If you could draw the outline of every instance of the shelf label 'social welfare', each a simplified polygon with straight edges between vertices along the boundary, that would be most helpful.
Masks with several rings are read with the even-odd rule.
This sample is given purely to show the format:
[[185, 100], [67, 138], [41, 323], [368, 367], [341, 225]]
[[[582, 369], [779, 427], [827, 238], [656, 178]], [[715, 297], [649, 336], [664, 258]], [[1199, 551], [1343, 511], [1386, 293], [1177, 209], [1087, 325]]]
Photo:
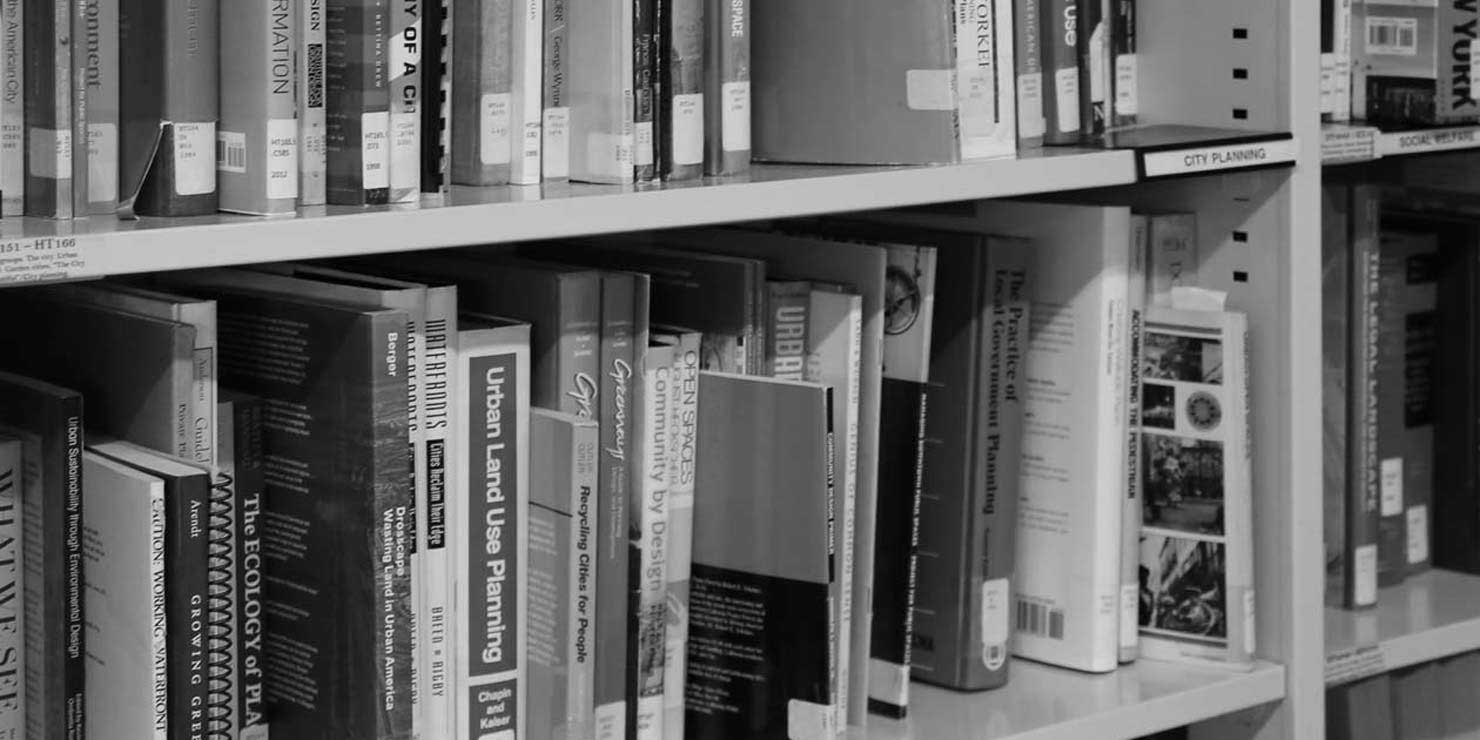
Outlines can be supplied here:
[[1380, 646], [1371, 645], [1363, 647], [1356, 647], [1327, 655], [1324, 675], [1327, 686], [1342, 684], [1387, 672], [1385, 655]]
[[16, 240], [0, 239], [0, 285], [59, 281], [83, 276], [87, 273], [85, 256], [76, 236], [51, 236]]
[[1333, 127], [1322, 129], [1322, 161], [1328, 163], [1367, 161], [1378, 157], [1378, 130], [1372, 127]]
[[1144, 176], [1148, 178], [1275, 165], [1294, 162], [1298, 146], [1293, 138], [1273, 141], [1186, 148], [1142, 153]]
[[1462, 127], [1454, 128], [1384, 134], [1381, 138], [1379, 155], [1407, 154], [1453, 150], [1480, 147], [1480, 127]]

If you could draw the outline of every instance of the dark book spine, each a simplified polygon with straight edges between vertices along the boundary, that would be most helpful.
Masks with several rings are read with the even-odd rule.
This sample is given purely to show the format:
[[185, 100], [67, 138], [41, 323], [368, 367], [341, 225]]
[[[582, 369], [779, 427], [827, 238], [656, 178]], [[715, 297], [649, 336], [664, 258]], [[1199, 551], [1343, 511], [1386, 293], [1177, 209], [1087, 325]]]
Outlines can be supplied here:
[[[40, 708], [49, 732], [63, 731], [65, 740], [85, 739], [85, 670], [86, 652], [82, 589], [74, 586], [83, 582], [82, 528], [83, 524], [83, 400], [80, 396], [60, 404], [54, 423], [48, 425], [52, 432], [43, 443], [44, 493], [42, 524], [42, 541], [42, 561], [28, 577], [45, 573], [38, 580], [43, 580], [43, 624], [38, 626], [46, 637], [42, 647], [44, 660], [35, 668], [44, 674], [42, 680], [46, 685], [45, 701]], [[53, 627], [58, 624], [65, 625], [65, 632], [59, 635]]]
[[601, 507], [598, 561], [595, 704], [597, 740], [619, 740], [626, 737], [628, 706], [628, 679], [632, 672], [628, 641], [635, 638], [635, 618], [629, 592], [639, 558], [633, 556], [635, 523], [630, 501], [633, 494], [628, 469], [634, 407], [634, 385], [640, 381], [633, 363], [635, 352], [634, 284], [628, 276], [609, 274], [602, 281], [601, 356], [597, 419], [600, 424], [601, 447], [598, 480]]
[[235, 542], [238, 555], [235, 565], [237, 623], [235, 680], [238, 700], [236, 706], [240, 735], [245, 740], [258, 740], [267, 729], [267, 717], [264, 699], [265, 653], [263, 644], [265, 611], [264, 586], [264, 563], [260, 521], [264, 511], [262, 410], [260, 401], [239, 399], [234, 402], [233, 437], [235, 500]]
[[166, 576], [167, 652], [169, 658], [168, 681], [168, 727], [171, 740], [190, 740], [201, 737], [208, 724], [209, 689], [207, 615], [209, 592], [208, 559], [209, 555], [208, 510], [210, 503], [210, 479], [203, 474], [166, 481], [166, 534], [165, 557], [169, 565]]
[[749, 171], [751, 155], [751, 4], [750, 0], [704, 0], [706, 13], [704, 66], [705, 174], [715, 176], [732, 175]]
[[1106, 98], [1110, 87], [1107, 74], [1108, 69], [1109, 15], [1104, 8], [1110, 0], [1078, 0], [1076, 46], [1079, 62], [1079, 103], [1081, 139], [1087, 141], [1095, 141], [1103, 135], [1109, 111]]
[[212, 475], [208, 492], [206, 573], [207, 579], [205, 660], [206, 680], [205, 737], [230, 737], [237, 729], [239, 717], [236, 713], [235, 653], [236, 637], [235, 609], [236, 603], [235, 578], [235, 489], [234, 476], [219, 467]]
[[664, 24], [662, 38], [665, 56], [662, 60], [660, 85], [663, 93], [659, 109], [662, 149], [660, 159], [665, 180], [695, 179], [703, 175], [705, 123], [704, 77], [705, 71], [705, 0], [659, 0], [659, 12]]
[[1052, 0], [1014, 0], [1014, 49], [1016, 68], [1016, 100], [1018, 119], [1018, 142], [1020, 147], [1032, 147], [1042, 145], [1045, 130], [1044, 107], [1045, 82], [1042, 63], [1043, 57], [1040, 31], [1041, 21], [1040, 15], [1043, 4]]
[[451, 99], [450, 53], [451, 49], [450, 0], [427, 0], [423, 3], [421, 85], [422, 102], [421, 111], [421, 190], [425, 193], [444, 193], [449, 183], [448, 169]]
[[569, 24], [570, 0], [546, 0], [544, 6], [544, 60], [542, 136], [542, 172], [545, 180], [564, 180], [569, 178], [570, 138], [570, 119], [569, 48], [570, 31]]
[[1113, 0], [1111, 26], [1111, 81], [1114, 89], [1110, 95], [1111, 114], [1109, 128], [1121, 128], [1135, 125], [1138, 120], [1139, 77], [1136, 38], [1136, 0]]
[[1439, 272], [1436, 383], [1446, 399], [1435, 407], [1435, 460], [1432, 523], [1432, 560], [1435, 567], [1480, 574], [1480, 548], [1475, 537], [1480, 469], [1480, 389], [1474, 381], [1475, 368], [1480, 367], [1480, 250], [1475, 249], [1472, 235], [1441, 242], [1442, 267]]
[[1081, 124], [1080, 101], [1080, 64], [1077, 48], [1079, 27], [1078, 18], [1078, 0], [1042, 0], [1044, 4], [1041, 29], [1042, 67], [1044, 85], [1043, 106], [1045, 118], [1045, 144], [1071, 145], [1080, 143]]
[[1405, 311], [1398, 325], [1403, 337], [1403, 430], [1404, 480], [1403, 484], [1406, 527], [1407, 573], [1412, 574], [1427, 570], [1431, 564], [1432, 553], [1430, 532], [1434, 490], [1434, 418], [1436, 401], [1435, 366], [1438, 340], [1436, 310], [1433, 298], [1439, 263], [1436, 252], [1422, 252], [1408, 255], [1403, 266], [1405, 285]]
[[657, 70], [658, 60], [662, 52], [659, 42], [658, 0], [631, 0], [633, 4], [634, 90], [634, 127], [635, 132], [634, 171], [636, 181], [650, 181], [655, 179], [658, 171], [656, 164], [657, 141], [661, 140], [661, 133], [656, 130], [657, 120], [655, 112], [659, 98]]
[[921, 497], [923, 490], [925, 435], [927, 415], [928, 385], [903, 379], [885, 377], [881, 386], [878, 494], [873, 585], [873, 629], [870, 637], [869, 710], [900, 719], [907, 715], [916, 592]]
[[453, 25], [452, 88], [452, 182], [459, 185], [484, 186], [509, 184], [513, 146], [512, 60], [510, 54], [512, 44], [513, 0], [475, 0], [460, 6], [461, 12]]
[[389, 67], [387, 42], [390, 23], [389, 0], [327, 0], [327, 21], [326, 67], [328, 202], [334, 205], [361, 205], [384, 204], [388, 202], [390, 181], [390, 118]]
[[132, 36], [123, 53], [126, 58], [140, 44], [164, 45], [161, 67], [143, 72], [122, 88], [132, 95], [137, 84], [163, 87], [155, 122], [163, 125], [156, 148], [133, 206], [138, 215], [179, 216], [213, 214], [218, 208], [216, 156], [219, 97], [219, 0], [166, 0], [160, 25], [152, 32]]
[[1349, 374], [1348, 487], [1349, 497], [1346, 509], [1346, 601], [1352, 607], [1372, 606], [1376, 603], [1379, 574], [1380, 465], [1378, 457], [1379, 355], [1380, 280], [1379, 219], [1380, 206], [1370, 188], [1353, 188], [1352, 215], [1354, 227], [1351, 262]]
[[72, 0], [69, 4], [70, 15], [68, 24], [70, 63], [71, 146], [70, 159], [72, 170], [71, 210], [75, 217], [88, 214], [91, 208], [89, 197], [89, 164], [91, 160], [89, 153], [89, 81], [92, 77], [89, 60], [92, 55], [102, 53], [94, 45], [101, 37], [100, 17], [89, 9], [88, 0]]
[[26, 174], [25, 213], [31, 216], [62, 218], [72, 218], [72, 104], [70, 33], [71, 16], [69, 0], [26, 0], [24, 8], [26, 44], [24, 50], [26, 91], [24, 105], [26, 140], [25, 170]]
[[1375, 343], [1368, 347], [1376, 353], [1375, 384], [1377, 485], [1379, 500], [1378, 547], [1378, 586], [1399, 584], [1407, 575], [1407, 525], [1405, 495], [1404, 423], [1405, 351], [1401, 321], [1404, 312], [1401, 299], [1405, 277], [1402, 261], [1387, 245], [1379, 248], [1376, 302], [1378, 306]]

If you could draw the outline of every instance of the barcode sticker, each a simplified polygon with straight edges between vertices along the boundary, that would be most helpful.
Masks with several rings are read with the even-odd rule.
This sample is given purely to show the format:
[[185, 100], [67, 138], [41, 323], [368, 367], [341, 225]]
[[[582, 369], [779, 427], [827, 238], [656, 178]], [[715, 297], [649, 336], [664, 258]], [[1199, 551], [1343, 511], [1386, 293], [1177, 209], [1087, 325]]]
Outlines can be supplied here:
[[542, 133], [544, 138], [542, 163], [544, 176], [549, 179], [563, 179], [569, 176], [570, 131], [569, 129], [570, 107], [556, 107], [544, 109]]
[[1010, 591], [1008, 578], [986, 580], [983, 584], [981, 599], [981, 625], [982, 659], [984, 664], [989, 671], [999, 670], [1006, 662], [1008, 652]]
[[1404, 508], [1403, 501], [1403, 457], [1394, 457], [1381, 460], [1380, 466], [1380, 515], [1384, 517], [1397, 516], [1403, 513]]
[[362, 182], [361, 187], [366, 190], [389, 188], [390, 145], [389, 138], [390, 115], [388, 110], [362, 113]]
[[1418, 52], [1417, 33], [1417, 19], [1376, 16], [1369, 16], [1366, 20], [1366, 53], [1374, 55], [1416, 56]]
[[118, 155], [118, 130], [116, 125], [109, 123], [90, 123], [88, 127], [89, 141], [89, 177], [88, 181], [89, 201], [93, 203], [117, 202], [118, 198], [118, 173], [117, 169]]
[[247, 171], [247, 146], [245, 132], [224, 131], [218, 131], [216, 155], [217, 167], [219, 171], [245, 175]]
[[1429, 559], [1429, 546], [1428, 539], [1429, 519], [1426, 505], [1418, 505], [1407, 508], [1407, 561], [1410, 565], [1424, 562]]
[[494, 93], [482, 95], [480, 110], [480, 161], [484, 166], [507, 164], [511, 162], [511, 93]]
[[1024, 138], [1037, 138], [1044, 134], [1045, 125], [1043, 107], [1042, 74], [1036, 73], [1018, 75], [1017, 83], [1017, 94], [1019, 137]]
[[178, 122], [173, 125], [173, 148], [175, 172], [175, 190], [177, 195], [186, 196], [209, 194], [215, 191], [217, 170], [213, 155], [216, 138], [216, 122], [182, 123]]
[[269, 199], [289, 199], [296, 198], [298, 194], [298, 127], [296, 119], [269, 119], [267, 129], [267, 171], [266, 194]]
[[1355, 606], [1365, 606], [1375, 604], [1377, 599], [1377, 545], [1370, 544], [1354, 548], [1352, 560], [1353, 576], [1353, 601]]
[[683, 165], [695, 165], [703, 163], [703, 138], [704, 126], [702, 93], [673, 95], [672, 106], [672, 156], [674, 164]]
[[1080, 126], [1079, 99], [1078, 82], [1078, 68], [1066, 68], [1057, 70], [1055, 74], [1055, 92], [1057, 107], [1057, 131], [1061, 133], [1079, 132]]
[[1023, 632], [1034, 636], [1060, 640], [1064, 639], [1064, 612], [1060, 609], [1054, 609], [1047, 605], [1025, 599], [1018, 599], [1016, 605], [1016, 628], [1018, 632]]
[[723, 83], [722, 89], [722, 114], [721, 129], [723, 150], [727, 152], [742, 152], [751, 150], [751, 98], [749, 81]]
[[1116, 71], [1114, 113], [1118, 116], [1133, 116], [1138, 114], [1138, 71], [1136, 54], [1121, 54], [1116, 57]]
[[653, 124], [649, 122], [643, 122], [635, 124], [635, 165], [639, 167], [650, 166], [654, 163], [653, 130]]

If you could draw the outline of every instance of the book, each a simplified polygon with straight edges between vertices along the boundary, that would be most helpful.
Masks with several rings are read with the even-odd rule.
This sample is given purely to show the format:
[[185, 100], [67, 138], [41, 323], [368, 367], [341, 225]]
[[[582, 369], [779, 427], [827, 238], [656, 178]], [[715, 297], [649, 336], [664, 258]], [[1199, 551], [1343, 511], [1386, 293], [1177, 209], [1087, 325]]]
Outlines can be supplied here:
[[1252, 475], [1250, 432], [1248, 322], [1243, 313], [1153, 306], [1146, 310], [1141, 366], [1142, 527], [1141, 531], [1140, 654], [1151, 659], [1208, 662], [1243, 668], [1251, 667], [1256, 647]]
[[[1394, 571], [1392, 558], [1398, 554], [1398, 543], [1390, 540], [1384, 557], [1381, 532], [1382, 504], [1381, 466], [1377, 444], [1383, 394], [1377, 369], [1381, 351], [1377, 329], [1381, 311], [1378, 277], [1380, 273], [1380, 204], [1374, 186], [1356, 185], [1351, 188], [1349, 262], [1347, 370], [1348, 384], [1347, 433], [1347, 491], [1345, 539], [1346, 579], [1345, 595], [1349, 607], [1375, 605], [1378, 586], [1401, 579], [1401, 570]], [[1401, 512], [1401, 497], [1392, 502], [1390, 495], [1388, 505], [1392, 517]], [[1401, 395], [1388, 400], [1389, 414], [1401, 408]], [[1402, 532], [1390, 526], [1390, 537]]]
[[1331, 740], [1392, 740], [1396, 739], [1392, 703], [1392, 679], [1391, 674], [1383, 673], [1354, 682], [1326, 689], [1327, 737]]
[[420, 68], [423, 63], [423, 34], [429, 31], [423, 26], [422, 0], [393, 0], [388, 40], [391, 109], [389, 129], [390, 150], [389, 203], [415, 203], [420, 199], [422, 168], [422, 111], [423, 99]]
[[221, 27], [220, 84], [221, 88], [220, 127], [217, 136], [216, 162], [221, 210], [251, 214], [291, 213], [297, 208], [299, 191], [298, 130], [294, 57], [298, 44], [298, 27], [289, 3], [226, 2], [219, 9]]
[[71, 214], [76, 217], [87, 214], [91, 208], [89, 183], [90, 141], [89, 129], [90, 113], [88, 107], [90, 96], [88, 91], [90, 62], [89, 29], [102, 19], [90, 16], [88, 4], [81, 2], [68, 2], [66, 10], [67, 18], [64, 24], [58, 15], [59, 26], [66, 38], [58, 36], [58, 48], [65, 48], [68, 71], [66, 75], [69, 85], [66, 95], [70, 100], [71, 113], [68, 119], [71, 126], [68, 142], [72, 148], [67, 157], [72, 169]]
[[1081, 120], [1080, 131], [1082, 140], [1094, 141], [1103, 136], [1110, 111], [1106, 94], [1112, 89], [1108, 78], [1111, 11], [1107, 10], [1111, 0], [1078, 0], [1076, 27], [1076, 49], [1079, 59], [1079, 105]]
[[586, 182], [622, 184], [634, 182], [634, 56], [633, 3], [605, 0], [569, 0], [569, 29], [570, 163], [569, 179]]
[[390, 0], [325, 0], [325, 105], [326, 120], [327, 202], [331, 205], [363, 206], [387, 203], [389, 199], [391, 154], [388, 31], [392, 23]]
[[558, 181], [568, 179], [570, 172], [571, 141], [570, 60], [570, 0], [546, 0], [543, 6], [543, 110], [541, 130], [541, 163], [543, 180]]
[[[703, 492], [703, 505], [696, 506], [692, 572], [686, 732], [692, 737], [829, 738], [839, 731], [835, 690], [836, 638], [830, 635], [831, 585], [836, 576], [831, 466], [833, 443], [830, 388], [811, 383], [703, 372], [699, 376], [699, 407], [704, 410], [698, 428], [696, 489]], [[748, 626], [742, 630], [733, 626], [738, 619]]]
[[219, 106], [220, 75], [219, 0], [120, 0], [120, 58], [131, 60], [120, 66], [120, 114], [122, 129], [119, 145], [120, 207], [125, 213], [149, 216], [182, 216], [215, 213], [219, 204], [215, 151]]
[[675, 411], [671, 402], [671, 385], [674, 381], [674, 357], [677, 347], [673, 343], [650, 340], [643, 362], [642, 382], [641, 433], [646, 435], [635, 470], [640, 477], [639, 504], [630, 509], [637, 525], [637, 559], [639, 564], [631, 583], [636, 607], [636, 647], [633, 656], [638, 678], [629, 703], [629, 737], [663, 739], [666, 712], [664, 680], [666, 676], [668, 592], [667, 563], [669, 540], [669, 443], [670, 417]]
[[1120, 591], [1118, 625], [1119, 644], [1118, 659], [1123, 664], [1135, 661], [1139, 654], [1139, 578], [1142, 511], [1141, 489], [1145, 473], [1141, 464], [1140, 433], [1142, 406], [1141, 361], [1144, 320], [1147, 307], [1147, 264], [1150, 250], [1151, 226], [1149, 216], [1133, 213], [1131, 219], [1131, 235], [1127, 274], [1128, 282], [1127, 315], [1127, 387], [1126, 488], [1122, 498], [1120, 574]]
[[66, 537], [67, 532], [82, 532], [85, 471], [80, 463], [84, 441], [83, 397], [76, 391], [0, 370], [0, 433], [22, 440], [21, 502], [22, 506], [22, 558], [25, 732], [29, 736], [86, 737], [85, 658], [87, 648], [82, 590], [68, 587], [84, 581], [82, 537]]
[[1151, 212], [1146, 214], [1149, 225], [1149, 252], [1145, 258], [1146, 290], [1146, 304], [1151, 305], [1168, 305], [1173, 289], [1180, 286], [1196, 286], [1199, 282], [1199, 252], [1197, 242], [1197, 219], [1195, 213]]
[[[170, 737], [169, 684], [168, 633], [189, 630], [169, 622], [166, 562], [167, 519], [164, 482], [158, 478], [88, 449], [82, 454], [87, 503], [83, 524], [85, 562], [84, 604], [88, 649], [85, 675], [88, 686], [85, 709], [94, 720], [89, 737], [122, 736], [141, 739], [166, 740]], [[170, 560], [170, 570], [188, 566]]]
[[[1346, 544], [1347, 475], [1351, 465], [1347, 459], [1349, 395], [1348, 349], [1351, 338], [1350, 320], [1351, 262], [1350, 230], [1351, 187], [1345, 183], [1331, 182], [1322, 186], [1322, 352], [1323, 534], [1325, 577], [1325, 602], [1327, 606], [1356, 606], [1347, 588], [1348, 554]], [[1365, 588], [1375, 597], [1375, 580]]]
[[682, 740], [685, 736], [687, 672], [687, 652], [690, 618], [690, 588], [696, 491], [696, 454], [698, 413], [698, 384], [702, 338], [699, 333], [676, 327], [653, 327], [653, 339], [672, 343], [674, 347], [673, 369], [669, 385], [671, 412], [668, 416], [668, 512], [666, 576], [667, 580], [667, 613], [665, 639], [663, 737], [667, 740]]
[[594, 558], [598, 440], [598, 426], [593, 420], [546, 409], [530, 409], [528, 616], [529, 729], [534, 737], [593, 737], [593, 697], [594, 675], [593, 635], [596, 562]]
[[705, 152], [706, 120], [705, 79], [707, 23], [714, 21], [706, 16], [706, 0], [659, 0], [657, 4], [663, 29], [659, 37], [661, 44], [661, 78], [658, 85], [662, 98], [658, 103], [657, 129], [661, 132], [659, 156], [664, 180], [682, 180], [695, 179], [703, 175]]
[[265, 700], [265, 651], [262, 638], [266, 622], [264, 554], [262, 548], [263, 515], [265, 510], [265, 451], [263, 443], [263, 405], [260, 399], [229, 391], [223, 395], [218, 414], [221, 420], [218, 448], [221, 452], [218, 476], [226, 481], [230, 493], [231, 539], [235, 556], [230, 579], [234, 601], [233, 610], [232, 717], [240, 740], [267, 740], [269, 728]]
[[1480, 573], [1480, 548], [1475, 547], [1475, 531], [1471, 525], [1476, 508], [1477, 473], [1476, 454], [1480, 447], [1480, 397], [1470, 380], [1480, 359], [1480, 251], [1475, 248], [1476, 238], [1472, 225], [1455, 225], [1440, 238], [1437, 295], [1438, 340], [1434, 381], [1437, 388], [1445, 389], [1444, 401], [1435, 406], [1434, 495], [1432, 503], [1431, 559], [1433, 566], [1468, 573]]
[[0, 434], [0, 588], [11, 594], [0, 602], [0, 688], [7, 697], [0, 705], [0, 736], [12, 740], [21, 740], [26, 730], [25, 667], [25, 571], [23, 562], [27, 555], [23, 538], [23, 479], [25, 474], [22, 440], [17, 437]]
[[451, 176], [454, 184], [480, 186], [508, 184], [511, 176], [513, 151], [523, 145], [522, 118], [517, 123], [513, 115], [512, 42], [513, 23], [516, 15], [514, 0], [478, 0], [465, 5], [453, 27], [452, 86], [452, 133]]
[[766, 368], [768, 376], [790, 380], [804, 380], [809, 356], [808, 328], [813, 286], [810, 281], [768, 280]]
[[1465, 2], [1446, 2], [1418, 5], [1392, 0], [1353, 3], [1351, 28], [1363, 30], [1352, 37], [1352, 117], [1377, 126], [1455, 125], [1480, 119], [1480, 110], [1471, 94], [1469, 45], [1474, 36], [1473, 26], [1477, 21], [1477, 9]]
[[1013, 9], [1014, 19], [1014, 67], [1017, 76], [1016, 97], [1018, 144], [1019, 149], [1042, 145], [1046, 124], [1044, 116], [1044, 89], [1042, 41], [1039, 30], [1041, 24], [1040, 15], [1043, 0], [1015, 0]]
[[1440, 674], [1438, 687], [1443, 734], [1438, 736], [1449, 740], [1460, 740], [1480, 730], [1480, 709], [1474, 701], [1469, 689], [1480, 676], [1480, 653], [1470, 652], [1440, 660], [1436, 663]]
[[[87, 185], [86, 196], [88, 214], [113, 214], [118, 207], [120, 99], [119, 64], [119, 5], [105, 0], [86, 0], [82, 31], [75, 36], [84, 41], [79, 46], [86, 59], [84, 82], [86, 86], [85, 116]], [[4, 141], [0, 133], [0, 167], [3, 167]], [[4, 114], [4, 99], [0, 95], [0, 119]], [[5, 184], [0, 174], [0, 188]]]
[[656, 112], [659, 102], [658, 73], [659, 59], [667, 52], [660, 40], [659, 0], [632, 0], [633, 12], [633, 62], [634, 178], [639, 182], [655, 180], [660, 172], [657, 154], [663, 134], [657, 127], [658, 116]]
[[1024, 239], [961, 237], [939, 240], [936, 305], [928, 366], [931, 409], [926, 421], [918, 538], [920, 552], [913, 623], [916, 649], [910, 655], [914, 678], [959, 689], [996, 688], [1009, 680], [1011, 628], [1024, 607], [1012, 608], [1015, 594], [1015, 551], [1026, 385], [1016, 370], [1029, 350], [1029, 304], [1033, 245]]
[[25, 215], [66, 219], [73, 217], [75, 168], [72, 158], [75, 152], [72, 92], [71, 3], [66, 0], [26, 0], [25, 22], [29, 27], [24, 31], [27, 42], [23, 48], [26, 69], [25, 80], [26, 197]]
[[1108, 96], [1110, 113], [1106, 129], [1119, 129], [1133, 126], [1139, 121], [1139, 75], [1136, 28], [1137, 22], [1137, 0], [1112, 0], [1110, 27], [1110, 69], [1107, 73], [1112, 89]]
[[1043, 102], [1046, 125], [1044, 143], [1055, 145], [1071, 145], [1079, 143], [1082, 120], [1080, 105], [1080, 60], [1077, 52], [1078, 24], [1077, 0], [1042, 0], [1044, 4], [1041, 13], [1042, 22], [1040, 39], [1043, 56], [1042, 64], [1044, 84]]
[[1391, 682], [1391, 700], [1395, 736], [1401, 738], [1444, 738], [1441, 686], [1440, 682], [1441, 668], [1437, 662], [1430, 662], [1393, 672]]
[[68, 385], [91, 397], [89, 423], [96, 430], [183, 458], [192, 458], [191, 402], [196, 331], [192, 326], [103, 307], [69, 302], [51, 297], [42, 290], [7, 290], [0, 294], [0, 311], [16, 322], [16, 330], [0, 335], [0, 362], [8, 369]]
[[705, 0], [704, 102], [705, 106], [704, 173], [711, 176], [724, 176], [744, 173], [750, 169], [752, 142], [751, 55], [752, 37], [752, 0]]
[[0, 37], [0, 77], [4, 83], [4, 89], [0, 96], [0, 191], [1, 195], [0, 212], [6, 215], [25, 213], [25, 186], [27, 179], [26, 156], [26, 132], [25, 101], [26, 97], [25, 16], [26, 0], [4, 0], [0, 5], [0, 16], [4, 21], [4, 30]]
[[1373, 326], [1377, 335], [1367, 339], [1375, 356], [1371, 369], [1372, 385], [1355, 387], [1374, 394], [1370, 399], [1360, 396], [1374, 413], [1375, 437], [1369, 440], [1373, 446], [1377, 467], [1375, 471], [1378, 495], [1378, 586], [1389, 586], [1401, 582], [1408, 573], [1407, 508], [1405, 497], [1407, 473], [1405, 422], [1406, 346], [1395, 338], [1404, 336], [1393, 324], [1402, 310], [1397, 303], [1407, 276], [1398, 253], [1404, 248], [1391, 245], [1390, 230], [1382, 229], [1376, 235], [1376, 259], [1367, 289], [1375, 294], [1369, 299], [1377, 305]]
[[[1353, 80], [1352, 59], [1353, 41], [1352, 9], [1357, 0], [1333, 0], [1331, 31], [1332, 52], [1330, 70], [1331, 75], [1329, 103], [1331, 121], [1341, 123], [1350, 121], [1352, 114], [1352, 88]], [[1323, 77], [1326, 67], [1326, 59], [1323, 53], [1322, 60]], [[1326, 31], [1323, 26], [1323, 43]], [[1324, 103], [1322, 108], [1323, 114], [1326, 109]]]
[[[753, 7], [755, 106], [753, 158], [764, 161], [842, 164], [926, 164], [1011, 156], [1017, 151], [1014, 89], [1012, 0], [909, 6], [861, 7], [852, 3], [796, 3], [762, 0]], [[905, 105], [900, 107], [898, 83], [905, 80]], [[858, 64], [841, 65], [830, 62], [840, 58], [858, 60]]]
[[470, 314], [460, 316], [454, 414], [460, 428], [454, 443], [462, 446], [466, 469], [454, 474], [465, 477], [465, 499], [451, 501], [454, 580], [461, 590], [454, 602], [468, 605], [458, 610], [453, 639], [456, 651], [453, 679], [459, 710], [454, 740], [479, 740], [487, 736], [524, 737], [529, 720], [529, 683], [527, 673], [528, 617], [530, 418], [530, 333], [528, 324]]
[[[162, 481], [164, 509], [164, 556], [168, 565], [163, 584], [166, 631], [168, 737], [182, 740], [202, 731], [222, 731], [215, 712], [221, 697], [211, 695], [207, 619], [202, 619], [203, 607], [210, 596], [209, 539], [210, 473], [207, 469], [126, 441], [103, 439], [89, 445], [94, 453]], [[105, 715], [95, 720], [108, 726], [114, 721]], [[151, 602], [155, 592], [148, 591]]]
[[510, 183], [518, 185], [536, 185], [542, 181], [543, 55], [543, 39], [544, 33], [543, 0], [523, 0], [511, 8], [512, 22], [510, 76], [511, 82], [510, 129], [511, 154], [510, 167]]
[[1319, 108], [1323, 121], [1329, 120], [1332, 112], [1332, 92], [1335, 61], [1335, 48], [1336, 0], [1321, 0], [1320, 7], [1321, 12], [1320, 65]]
[[[411, 734], [411, 648], [409, 551], [414, 518], [408, 445], [406, 312], [252, 290], [201, 278], [210, 273], [173, 273], [167, 279], [189, 294], [214, 298], [218, 305], [221, 379], [228, 386], [264, 399], [265, 498], [262, 537], [269, 591], [277, 605], [266, 627], [266, 696], [274, 734], [315, 736], [332, 728], [357, 737], [402, 740]], [[318, 695], [316, 703], [303, 702], [304, 691]]]
[[298, 0], [296, 7], [297, 42], [294, 54], [296, 115], [298, 123], [299, 204], [305, 206], [324, 205], [327, 201], [327, 107], [325, 62], [327, 41], [326, 0]]

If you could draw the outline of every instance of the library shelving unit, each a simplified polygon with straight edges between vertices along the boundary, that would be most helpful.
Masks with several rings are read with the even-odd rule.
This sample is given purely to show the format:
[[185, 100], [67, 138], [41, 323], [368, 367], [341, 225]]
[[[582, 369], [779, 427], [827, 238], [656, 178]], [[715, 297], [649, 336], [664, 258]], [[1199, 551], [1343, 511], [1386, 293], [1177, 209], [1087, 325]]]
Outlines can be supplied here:
[[[926, 168], [757, 166], [747, 179], [633, 189], [577, 185], [457, 190], [443, 203], [403, 209], [306, 209], [293, 218], [257, 219], [231, 216], [127, 222], [104, 219], [58, 222], [19, 218], [0, 219], [0, 286], [199, 267], [614, 233], [1101, 188], [1140, 206], [1197, 211], [1205, 286], [1228, 291], [1232, 307], [1249, 312], [1252, 350], [1256, 581], [1259, 660], [1252, 670], [1236, 672], [1145, 660], [1099, 677], [1018, 661], [1008, 687], [994, 692], [961, 693], [917, 685], [910, 720], [898, 722], [875, 717], [857, 738], [951, 740], [970, 738], [1129, 738], [1190, 724], [1195, 738], [1306, 740], [1323, 736], [1323, 629], [1343, 634], [1322, 609], [1321, 527], [1319, 190], [1322, 140], [1317, 111], [1319, 3], [1301, 0], [1139, 0], [1140, 119], [1146, 123], [1219, 129], [1205, 141], [1155, 149], [1059, 149], [1024, 153], [1015, 159]], [[1263, 144], [1229, 144], [1228, 129], [1275, 134]]]

